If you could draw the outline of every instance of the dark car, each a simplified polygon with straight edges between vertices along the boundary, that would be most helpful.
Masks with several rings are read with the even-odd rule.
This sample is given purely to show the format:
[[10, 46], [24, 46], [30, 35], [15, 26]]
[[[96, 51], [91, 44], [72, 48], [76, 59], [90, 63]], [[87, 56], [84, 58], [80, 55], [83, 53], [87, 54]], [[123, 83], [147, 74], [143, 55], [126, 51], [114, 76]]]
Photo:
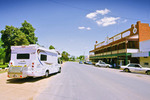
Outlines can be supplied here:
[[84, 61], [84, 64], [86, 64], [86, 61]]
[[83, 62], [81, 61], [79, 61], [79, 64], [83, 64]]
[[86, 63], [91, 65], [94, 64], [90, 61], [89, 61]]

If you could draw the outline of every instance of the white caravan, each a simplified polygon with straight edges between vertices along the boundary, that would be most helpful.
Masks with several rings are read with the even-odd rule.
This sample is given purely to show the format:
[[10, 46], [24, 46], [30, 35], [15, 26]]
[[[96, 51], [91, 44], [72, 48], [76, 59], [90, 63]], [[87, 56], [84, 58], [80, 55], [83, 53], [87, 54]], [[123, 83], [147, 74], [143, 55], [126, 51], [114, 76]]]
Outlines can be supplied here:
[[27, 46], [11, 46], [11, 59], [9, 63], [8, 77], [11, 78], [18, 78], [35, 77], [39, 77], [43, 76], [48, 77], [48, 75], [54, 73], [61, 72], [61, 65], [57, 63], [59, 62], [58, 59], [59, 55], [58, 54], [55, 50], [52, 50], [46, 49], [37, 45], [29, 45]]

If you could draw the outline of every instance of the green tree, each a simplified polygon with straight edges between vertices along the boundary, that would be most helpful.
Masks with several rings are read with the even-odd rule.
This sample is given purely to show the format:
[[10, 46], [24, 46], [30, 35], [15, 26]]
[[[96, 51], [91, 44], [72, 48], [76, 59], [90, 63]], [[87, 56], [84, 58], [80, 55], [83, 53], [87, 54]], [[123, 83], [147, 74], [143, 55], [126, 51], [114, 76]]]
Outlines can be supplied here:
[[49, 49], [55, 49], [54, 46], [50, 45]]
[[4, 44], [0, 38], [0, 61], [2, 62], [3, 59], [3, 64], [5, 64], [5, 58], [4, 60], [5, 56], [5, 48], [2, 47], [3, 43]]
[[75, 56], [71, 56], [70, 59], [70, 61], [75, 61]]
[[20, 29], [26, 36], [26, 37], [30, 44], [36, 44], [36, 43], [38, 39], [39, 38], [35, 37], [35, 32], [34, 34], [35, 28], [33, 28], [33, 26], [25, 20], [23, 24], [22, 22], [22, 27]]
[[5, 49], [6, 57], [5, 56], [5, 60], [7, 63], [10, 59], [10, 55], [11, 49], [10, 48], [11, 46], [20, 45], [28, 45], [29, 43], [27, 39], [26, 40], [26, 35], [19, 29], [12, 26], [6, 26], [4, 31], [3, 29], [1, 32], [1, 35], [2, 33], [1, 38], [4, 44], [2, 45]]
[[75, 58], [78, 59], [79, 59], [79, 57]]
[[35, 33], [34, 32], [35, 30], [32, 25], [25, 20], [23, 24], [22, 22], [22, 27], [20, 28], [16, 28], [13, 26], [7, 26], [6, 24], [5, 30], [2, 30], [1, 32], [2, 36], [1, 34], [1, 40], [2, 40], [4, 44], [2, 45], [5, 49], [6, 56], [5, 59], [7, 62], [10, 60], [10, 52], [11, 52], [10, 48], [11, 46], [20, 45], [36, 44], [38, 39], [39, 38], [35, 37]]
[[62, 55], [61, 60], [63, 60], [68, 61], [69, 59], [70, 54], [65, 51], [63, 51], [61, 55]]
[[84, 60], [85, 58], [85, 56], [84, 55], [80, 55], [79, 58], [80, 60]]

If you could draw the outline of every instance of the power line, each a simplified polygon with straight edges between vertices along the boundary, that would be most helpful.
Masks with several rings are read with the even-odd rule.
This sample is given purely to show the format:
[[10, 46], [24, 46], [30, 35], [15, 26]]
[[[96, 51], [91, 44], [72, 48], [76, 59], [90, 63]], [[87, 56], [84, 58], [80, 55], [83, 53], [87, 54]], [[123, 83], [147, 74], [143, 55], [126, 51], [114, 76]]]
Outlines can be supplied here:
[[47, 0], [49, 1], [53, 3], [54, 3], [68, 7], [77, 9], [85, 11], [92, 12], [92, 10], [82, 8], [71, 5], [64, 3], [53, 0]]
[[[88, 12], [95, 12], [93, 10], [82, 8], [71, 5], [64, 3], [54, 0], [47, 0], [50, 2], [61, 5], [72, 8], [77, 9]], [[111, 14], [107, 14], [107, 15], [115, 17], [120, 17], [124, 19], [134, 20], [139, 21], [137, 20], [141, 21], [150, 22], [150, 20], [140, 19], [137, 18], [133, 18], [121, 16]]]

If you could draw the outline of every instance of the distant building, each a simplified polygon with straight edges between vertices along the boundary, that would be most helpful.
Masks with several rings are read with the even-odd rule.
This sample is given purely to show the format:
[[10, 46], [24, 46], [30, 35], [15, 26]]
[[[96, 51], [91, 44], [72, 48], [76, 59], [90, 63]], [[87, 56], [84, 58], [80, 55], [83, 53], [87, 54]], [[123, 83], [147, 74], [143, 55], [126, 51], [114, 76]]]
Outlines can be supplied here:
[[137, 25], [132, 24], [130, 28], [110, 38], [108, 37], [103, 41], [94, 45], [94, 50], [91, 50], [90, 53], [90, 57], [89, 57], [91, 61], [96, 62], [99, 60], [101, 60], [114, 66], [118, 66], [125, 65], [129, 63], [139, 63], [143, 66], [145, 66], [150, 67], [150, 29], [149, 24], [145, 23], [141, 23], [139, 20], [136, 24]]
[[89, 61], [89, 56], [85, 56], [85, 60], [84, 58], [85, 61]]

